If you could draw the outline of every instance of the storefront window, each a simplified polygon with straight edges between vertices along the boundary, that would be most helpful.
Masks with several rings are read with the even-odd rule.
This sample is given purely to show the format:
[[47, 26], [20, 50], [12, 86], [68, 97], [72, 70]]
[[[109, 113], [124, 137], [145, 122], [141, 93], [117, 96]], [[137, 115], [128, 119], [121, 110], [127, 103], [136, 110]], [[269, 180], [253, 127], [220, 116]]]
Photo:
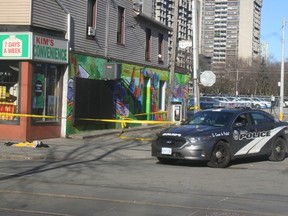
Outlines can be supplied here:
[[59, 113], [60, 95], [61, 95], [60, 90], [60, 81], [61, 73], [60, 66], [49, 64], [35, 63], [33, 67], [33, 80], [32, 93], [33, 97], [32, 106], [32, 114], [43, 116], [38, 118], [37, 116], [32, 118], [32, 122], [60, 122], [58, 117]]
[[0, 61], [0, 123], [5, 123], [5, 121], [11, 122], [16, 121], [20, 120], [19, 119], [16, 115], [12, 115], [18, 113], [19, 93], [19, 62], [17, 61]]

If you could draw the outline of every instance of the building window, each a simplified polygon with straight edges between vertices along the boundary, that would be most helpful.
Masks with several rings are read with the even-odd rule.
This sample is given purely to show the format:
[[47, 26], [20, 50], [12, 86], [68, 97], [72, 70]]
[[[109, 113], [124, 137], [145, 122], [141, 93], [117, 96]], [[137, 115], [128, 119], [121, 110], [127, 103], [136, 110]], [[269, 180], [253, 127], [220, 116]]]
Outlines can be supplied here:
[[18, 61], [0, 61], [0, 116], [0, 122], [3, 123], [8, 122], [15, 121], [19, 120], [19, 117], [12, 115], [18, 113], [19, 91], [19, 73], [20, 69]]
[[58, 116], [60, 112], [60, 95], [61, 97], [60, 84], [61, 70], [60, 66], [49, 64], [35, 63], [33, 66], [33, 72], [32, 95], [32, 114], [43, 116], [44, 117], [34, 118], [31, 120], [36, 123], [47, 122], [59, 122]]
[[118, 17], [117, 34], [117, 43], [122, 44], [124, 44], [124, 40], [125, 24], [125, 15], [124, 11], [125, 12], [124, 8], [123, 8], [119, 6], [118, 7]]
[[96, 32], [96, 27], [97, 11], [97, 0], [90, 0], [88, 1], [88, 5], [87, 22], [87, 35], [90, 36], [94, 37]]
[[145, 56], [145, 60], [147, 61], [151, 61], [151, 29], [147, 28], [146, 29], [146, 41]]
[[163, 63], [164, 55], [163, 57], [164, 52], [163, 39], [163, 34], [159, 33], [158, 38], [158, 63]]

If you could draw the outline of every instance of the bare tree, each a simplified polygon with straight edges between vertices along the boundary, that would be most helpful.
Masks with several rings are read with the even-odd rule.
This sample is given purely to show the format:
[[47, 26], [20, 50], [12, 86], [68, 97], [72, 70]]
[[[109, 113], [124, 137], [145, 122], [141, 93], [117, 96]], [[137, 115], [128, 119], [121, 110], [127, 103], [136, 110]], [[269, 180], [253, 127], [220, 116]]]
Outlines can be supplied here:
[[[200, 92], [203, 94], [224, 94], [235, 95], [238, 91], [240, 95], [260, 95], [264, 96], [277, 95], [279, 94], [279, 88], [278, 83], [280, 80], [280, 63], [274, 61], [272, 64], [269, 60], [265, 62], [260, 59], [242, 59], [241, 58], [237, 59], [231, 60], [225, 64], [213, 64], [211, 69], [216, 75], [216, 83], [212, 87], [208, 87], [200, 86]], [[285, 88], [286, 84], [288, 84], [288, 76], [287, 65], [284, 78], [284, 95], [288, 95], [288, 88]], [[202, 67], [206, 69], [210, 65], [206, 65], [209, 63], [203, 61]]]

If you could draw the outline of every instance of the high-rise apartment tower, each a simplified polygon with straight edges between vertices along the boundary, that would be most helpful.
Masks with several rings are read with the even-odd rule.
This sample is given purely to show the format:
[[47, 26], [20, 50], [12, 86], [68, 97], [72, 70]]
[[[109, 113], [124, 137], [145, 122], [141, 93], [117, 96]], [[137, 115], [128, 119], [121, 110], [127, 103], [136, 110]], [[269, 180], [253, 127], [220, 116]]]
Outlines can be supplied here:
[[229, 63], [230, 60], [234, 61], [239, 58], [244, 59], [251, 59], [259, 56], [260, 46], [260, 30], [261, 16], [262, 0], [201, 0], [201, 11], [200, 44], [200, 53], [201, 53], [212, 58], [213, 64]]
[[[251, 59], [259, 56], [260, 48], [260, 31], [262, 0], [195, 0], [197, 4], [197, 12], [199, 21], [198, 25], [199, 32], [195, 33], [199, 36], [199, 53], [211, 58], [213, 64], [228, 64], [230, 60], [234, 61], [239, 58], [244, 59]], [[193, 36], [192, 27], [192, 4], [194, 0], [179, 0], [178, 31], [178, 41], [184, 40], [191, 41]], [[175, 0], [154, 0], [154, 11], [153, 15], [155, 19], [172, 28], [173, 21]], [[178, 48], [177, 60], [178, 64], [184, 61], [188, 61], [191, 62], [191, 49], [187, 49], [184, 51]], [[171, 47], [172, 32], [171, 31], [169, 43]]]

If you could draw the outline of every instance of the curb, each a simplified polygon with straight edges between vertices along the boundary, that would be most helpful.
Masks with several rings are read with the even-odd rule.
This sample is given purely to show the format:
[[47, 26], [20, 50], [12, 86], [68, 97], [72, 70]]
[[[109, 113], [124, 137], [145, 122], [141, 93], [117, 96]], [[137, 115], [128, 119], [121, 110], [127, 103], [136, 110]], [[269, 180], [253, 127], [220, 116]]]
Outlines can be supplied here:
[[13, 154], [4, 154], [6, 155], [2, 154], [0, 156], [0, 160], [13, 160], [17, 161], [28, 160], [42, 160], [46, 161], [47, 160], [46, 155], [22, 155], [15, 153]]
[[[168, 126], [164, 124], [163, 125], [161, 124], [159, 125], [153, 125], [141, 126], [137, 126], [129, 128], [121, 129], [115, 129], [99, 130], [95, 130], [88, 132], [83, 133], [75, 134], [68, 136], [68, 138], [77, 139], [86, 139], [97, 138], [97, 137], [113, 135], [118, 134], [119, 136], [119, 137], [126, 133], [137, 131], [141, 130], [141, 131], [145, 130], [149, 130], [160, 129]], [[140, 136], [139, 139], [141, 139]]]

